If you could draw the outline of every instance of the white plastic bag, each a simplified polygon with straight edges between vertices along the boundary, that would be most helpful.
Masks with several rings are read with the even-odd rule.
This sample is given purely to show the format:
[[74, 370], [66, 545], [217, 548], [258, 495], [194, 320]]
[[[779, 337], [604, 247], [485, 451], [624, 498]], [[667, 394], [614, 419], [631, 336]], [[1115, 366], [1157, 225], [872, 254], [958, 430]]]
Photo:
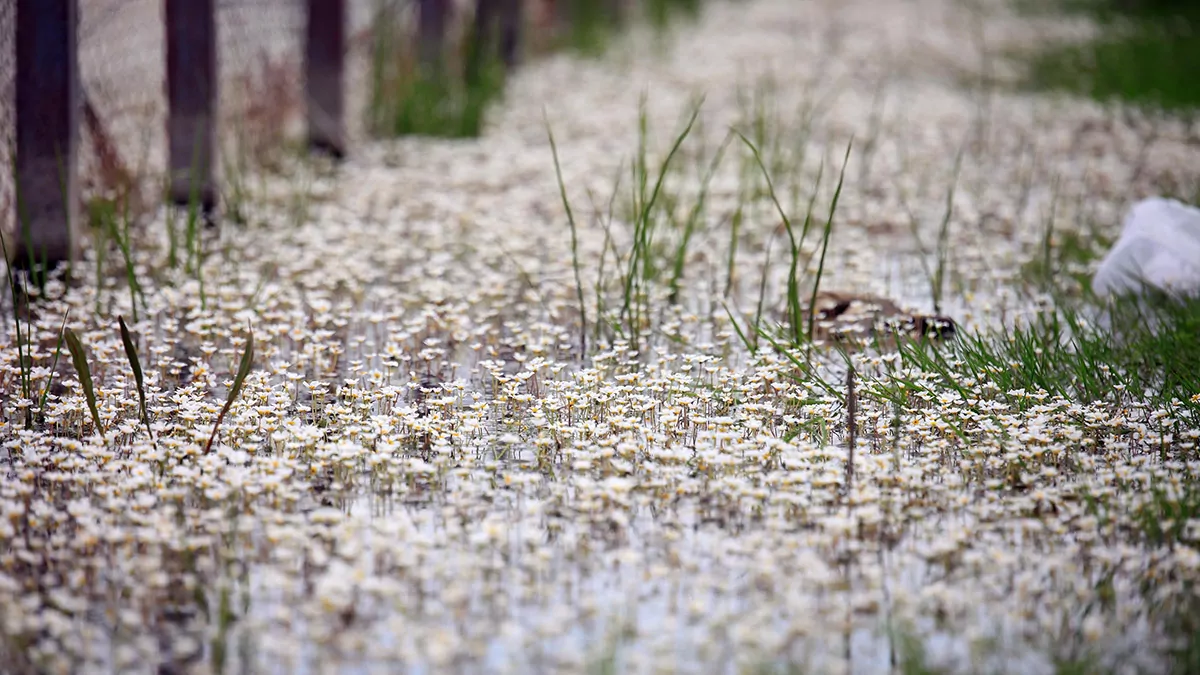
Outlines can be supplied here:
[[1093, 279], [1092, 289], [1100, 297], [1143, 292], [1145, 284], [1176, 295], [1200, 296], [1200, 210], [1177, 201], [1161, 198], [1149, 198], [1134, 205], [1125, 218], [1120, 236], [1100, 265]]

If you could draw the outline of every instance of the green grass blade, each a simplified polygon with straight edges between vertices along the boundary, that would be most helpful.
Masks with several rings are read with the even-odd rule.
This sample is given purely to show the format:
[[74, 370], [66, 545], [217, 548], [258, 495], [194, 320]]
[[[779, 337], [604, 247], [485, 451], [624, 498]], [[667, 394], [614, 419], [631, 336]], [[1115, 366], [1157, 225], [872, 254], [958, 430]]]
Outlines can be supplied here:
[[[932, 281], [934, 310], [935, 314], [941, 314], [941, 304], [946, 267], [948, 260], [949, 227], [953, 213], [956, 190], [959, 180], [962, 167], [962, 163], [967, 144], [965, 140], [955, 159], [952, 182], [947, 192], [943, 217], [939, 227], [937, 247], [937, 265], [934, 277]], [[1055, 189], [1057, 192], [1057, 180]]]
[[69, 309], [64, 315], [51, 366], [50, 373], [46, 386], [43, 391], [39, 401], [39, 410], [44, 417], [46, 403], [54, 377], [64, 341], [65, 325], [70, 314]]
[[214, 442], [222, 422], [234, 402], [240, 393], [246, 379], [253, 367], [254, 351], [254, 340], [252, 329], [247, 338], [246, 347], [242, 356], [238, 371], [229, 392], [226, 402], [218, 416], [209, 439], [205, 446], [204, 455], [209, 452]]
[[[16, 345], [20, 375], [20, 380], [22, 397], [27, 399], [31, 398], [31, 356], [27, 355], [22, 338], [21, 327], [21, 285], [18, 280], [18, 276], [10, 267], [7, 272], [7, 279], [11, 293]], [[11, 260], [3, 233], [0, 233], [0, 248], [5, 260]], [[31, 430], [33, 426], [32, 410], [26, 409], [26, 427]], [[20, 202], [18, 193], [18, 220], [21, 221], [21, 215]], [[13, 170], [16, 171], [14, 159]]]
[[789, 322], [791, 330], [791, 341], [795, 344], [800, 344], [802, 336], [800, 330], [802, 311], [800, 306], [798, 272], [800, 267], [799, 260], [803, 244], [811, 227], [812, 219], [812, 212], [823, 175], [824, 163], [819, 167], [813, 192], [810, 198], [804, 222], [798, 238], [790, 217], [780, 201], [768, 168], [759, 148], [743, 134], [735, 130], [734, 132], [752, 152], [755, 162], [764, 176], [769, 197], [782, 221], [789, 238], [791, 259], [789, 268], [787, 297], [788, 301]]
[[98, 409], [96, 396], [84, 346], [76, 334], [70, 329], [66, 327], [64, 334], [68, 349], [71, 353], [73, 364], [81, 383], [90, 413], [97, 431], [106, 442]]
[[756, 351], [758, 346], [758, 335], [762, 322], [768, 277], [771, 261], [771, 254], [775, 238], [774, 234], [768, 241], [766, 247], [764, 264], [759, 282], [758, 291], [758, 297], [756, 305], [753, 323], [754, 335], [754, 351]]
[[688, 120], [681, 131], [676, 137], [669, 151], [659, 166], [654, 185], [647, 197], [645, 193], [648, 176], [645, 159], [645, 143], [647, 122], [644, 104], [639, 123], [641, 139], [640, 159], [635, 164], [635, 177], [640, 186], [635, 206], [635, 239], [624, 290], [626, 312], [633, 301], [638, 264], [641, 263], [642, 278], [648, 280], [654, 276], [654, 269], [650, 264], [650, 247], [654, 233], [652, 213], [660, 198], [665, 181], [674, 160], [684, 142], [690, 135], [700, 114], [704, 102], [702, 98], [694, 104]]
[[676, 251], [670, 284], [669, 302], [673, 304], [677, 303], [680, 289], [680, 283], [684, 272], [687, 251], [695, 230], [703, 215], [711, 182], [722, 161], [725, 152], [732, 139], [732, 135], [727, 135], [716, 151], [703, 177], [697, 200], [690, 211], [687, 219], [682, 237]]
[[121, 315], [118, 319], [123, 345], [133, 373], [138, 394], [141, 416], [152, 441], [153, 436], [148, 415], [144, 383], [143, 372], [132, 336]]
[[556, 144], [549, 120], [545, 121], [548, 138], [551, 148], [560, 195], [567, 217], [570, 228], [573, 270], [581, 320], [580, 337], [580, 357], [584, 358], [587, 354], [586, 345], [587, 325], [588, 321], [583, 289], [578, 247], [578, 237], [576, 221], [567, 195]]
[[812, 342], [816, 312], [816, 300], [824, 268], [827, 250], [832, 228], [834, 217], [844, 182], [844, 175], [853, 144], [853, 138], [848, 144], [827, 220], [825, 224], [820, 258], [809, 304], [807, 335], [808, 341]]
[[42, 389], [42, 394], [41, 398], [38, 402], [37, 410], [42, 411], [43, 417], [46, 412], [46, 401], [49, 397], [50, 393], [50, 384], [54, 384], [54, 375], [59, 369], [59, 358], [62, 353], [62, 342], [67, 326], [67, 317], [71, 317], [71, 310], [67, 309], [66, 313], [62, 316], [62, 324], [59, 328], [59, 339], [58, 344], [54, 345], [54, 359], [50, 364], [50, 376], [46, 382], [46, 388]]
[[736, 333], [743, 344], [752, 356], [755, 354], [757, 345], [749, 340], [736, 319], [733, 315], [727, 304], [721, 303], [724, 309], [731, 322]]

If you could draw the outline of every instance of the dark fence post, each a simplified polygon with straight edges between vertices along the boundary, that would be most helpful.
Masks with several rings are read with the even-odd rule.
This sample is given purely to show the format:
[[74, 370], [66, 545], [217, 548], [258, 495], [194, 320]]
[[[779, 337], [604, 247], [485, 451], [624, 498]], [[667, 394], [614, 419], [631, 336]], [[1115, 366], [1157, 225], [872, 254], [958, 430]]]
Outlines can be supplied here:
[[343, 89], [345, 54], [345, 0], [308, 0], [305, 60], [307, 125], [310, 148], [327, 152], [337, 159], [344, 158], [346, 151], [344, 116], [344, 93]]
[[15, 242], [6, 242], [9, 256], [16, 267], [48, 271], [58, 264], [74, 258], [79, 212], [79, 188], [77, 174], [77, 155], [80, 96], [77, 43], [78, 0], [19, 0], [16, 4], [16, 152], [15, 163], [17, 236]]
[[465, 78], [469, 86], [473, 86], [479, 83], [487, 64], [493, 57], [493, 50], [495, 42], [495, 29], [498, 23], [499, 0], [476, 0], [465, 72]]
[[198, 206], [206, 221], [210, 222], [216, 205], [216, 191], [214, 179], [215, 121], [217, 93], [217, 77], [216, 22], [214, 0], [164, 0], [166, 28], [166, 70], [168, 106], [168, 129], [170, 179], [169, 198], [177, 205]]
[[449, 6], [448, 0], [418, 0], [418, 54], [420, 66], [428, 72], [435, 72], [440, 71], [444, 54], [444, 42], [448, 20]]
[[521, 0], [501, 0], [501, 24], [500, 55], [503, 62], [508, 69], [515, 68], [519, 58], [519, 49], [523, 19], [522, 9], [524, 4]]
[[477, 0], [475, 10], [471, 37], [473, 42], [469, 47], [469, 54], [466, 66], [466, 79], [469, 84], [480, 83], [483, 71], [497, 56], [508, 70], [515, 66], [521, 16], [521, 0]]

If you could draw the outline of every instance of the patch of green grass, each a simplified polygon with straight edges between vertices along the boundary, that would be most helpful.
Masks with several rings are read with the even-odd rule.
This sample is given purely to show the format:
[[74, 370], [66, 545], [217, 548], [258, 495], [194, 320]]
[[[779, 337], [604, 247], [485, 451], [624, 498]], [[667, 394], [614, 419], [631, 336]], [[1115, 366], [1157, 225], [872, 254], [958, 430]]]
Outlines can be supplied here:
[[687, 256], [687, 238], [681, 241], [682, 249], [664, 246], [659, 238], [664, 225], [676, 224], [664, 209], [660, 200], [668, 177], [672, 172], [672, 165], [682, 146], [693, 130], [700, 113], [702, 100], [694, 104], [681, 130], [654, 172], [650, 168], [648, 118], [644, 100], [639, 114], [638, 151], [631, 165], [630, 208], [633, 224], [633, 239], [628, 254], [620, 257], [626, 269], [621, 276], [621, 308], [614, 326], [620, 335], [631, 342], [635, 350], [642, 345], [644, 334], [650, 327], [652, 311], [651, 288], [662, 281], [668, 270], [674, 270], [683, 264], [677, 261]]
[[[101, 288], [104, 254], [108, 241], [113, 242], [121, 253], [130, 296], [130, 305], [132, 309], [134, 322], [138, 322], [138, 306], [146, 307], [146, 298], [137, 274], [133, 250], [134, 243], [131, 233], [132, 216], [126, 211], [118, 214], [116, 204], [113, 200], [103, 199], [93, 199], [89, 203], [90, 222], [96, 235], [97, 268], [97, 289]], [[97, 307], [100, 301], [97, 293]]]
[[677, 17], [693, 20], [699, 17], [702, 7], [701, 0], [647, 0], [644, 4], [645, 12], [652, 26], [659, 30], [665, 29], [673, 18]]
[[399, 135], [413, 134], [458, 137], [476, 136], [480, 132], [482, 117], [482, 103], [486, 97], [477, 91], [455, 92], [448, 82], [435, 76], [417, 78], [402, 95], [400, 103], [393, 118], [392, 133]]
[[[401, 27], [393, 9], [384, 6], [376, 14], [373, 32], [373, 50], [370, 62], [370, 98], [367, 111], [370, 128], [380, 136], [419, 135], [456, 138], [476, 137], [481, 133], [487, 108], [503, 94], [507, 72], [493, 46], [497, 37], [468, 32], [462, 43], [451, 47], [436, 64], [416, 64], [408, 33]], [[562, 31], [555, 29], [551, 49], [570, 49], [584, 56], [601, 57], [625, 24], [622, 4], [613, 0], [562, 0]], [[645, 5], [647, 19], [658, 30], [664, 30], [675, 16], [698, 17], [703, 0], [652, 0]]]
[[382, 135], [421, 135], [456, 138], [476, 137], [482, 132], [487, 106], [501, 95], [503, 87], [503, 75], [497, 68], [488, 66], [478, 79], [472, 82], [455, 82], [439, 72], [415, 74], [410, 80], [396, 82], [389, 96], [376, 112], [376, 131]]
[[[1033, 320], [994, 334], [966, 333], [946, 347], [935, 347], [922, 342], [900, 343], [900, 353], [906, 364], [937, 375], [943, 384], [967, 396], [963, 380], [989, 381], [995, 385], [998, 396], [1021, 408], [1036, 404], [1038, 391], [1085, 403], [1102, 401], [1120, 405], [1136, 400], [1164, 406], [1176, 401], [1193, 408], [1200, 408], [1195, 398], [1200, 385], [1200, 299], [1153, 298], [1146, 301], [1123, 298], [1102, 306], [1084, 304], [1076, 306], [1065, 303], [1036, 316]], [[1099, 310], [1106, 311], [1106, 321], [1099, 321]]]
[[432, 67], [417, 65], [406, 35], [391, 12], [380, 11], [375, 21], [374, 45], [370, 63], [371, 94], [368, 107], [369, 124], [376, 134], [383, 136], [416, 135], [458, 138], [480, 136], [488, 106], [502, 95], [507, 74], [498, 54], [484, 46], [494, 42], [470, 32], [460, 53]]
[[[565, 6], [566, 29], [555, 46], [570, 49], [584, 56], [595, 57], [603, 55], [621, 30], [628, 25], [626, 8], [620, 0], [560, 0]], [[676, 19], [694, 20], [700, 16], [703, 0], [647, 0], [641, 4], [645, 21], [660, 35], [668, 30]]]
[[1051, 45], [1029, 57], [1026, 83], [1034, 88], [1060, 90], [1081, 94], [1103, 101], [1119, 101], [1168, 111], [1185, 111], [1200, 107], [1200, 42], [1200, 5], [1180, 0], [1069, 0], [1050, 5], [1066, 12], [1086, 12], [1100, 23], [1100, 34], [1093, 39], [1079, 43]]
[[[694, 194], [675, 193], [670, 183], [684, 181], [689, 177], [683, 174], [686, 153], [682, 149], [697, 127], [703, 102], [701, 98], [690, 106], [668, 150], [659, 158], [651, 158], [649, 121], [644, 99], [639, 110], [637, 152], [623, 171], [629, 171], [628, 200], [623, 204], [625, 220], [632, 226], [628, 246], [619, 245], [612, 235], [613, 211], [621, 186], [620, 175], [615, 181], [606, 216], [596, 215], [605, 228], [605, 242], [598, 265], [595, 287], [595, 310], [590, 312], [585, 306], [580, 253], [578, 225], [563, 182], [557, 146], [551, 133], [550, 140], [561, 197], [571, 231], [573, 267], [582, 325], [581, 348], [586, 347], [587, 316], [593, 315], [596, 343], [616, 339], [626, 340], [635, 352], [646, 346], [648, 338], [657, 328], [659, 296], [671, 306], [679, 302], [688, 268], [689, 250], [698, 231], [703, 228], [709, 185], [730, 143], [730, 136], [711, 154], [701, 152], [691, 158], [703, 168], [698, 192]], [[611, 302], [604, 295], [614, 285], [619, 296]]]
[[1119, 20], [1125, 18], [1156, 19], [1160, 20], [1182, 15], [1196, 16], [1198, 7], [1193, 0], [1017, 0], [1017, 7], [1028, 13], [1039, 13], [1053, 12], [1089, 15], [1103, 21]]
[[612, 8], [612, 0], [567, 0], [567, 13], [569, 25], [566, 35], [566, 46], [580, 54], [587, 56], [600, 56], [605, 52], [619, 28], [621, 18]]

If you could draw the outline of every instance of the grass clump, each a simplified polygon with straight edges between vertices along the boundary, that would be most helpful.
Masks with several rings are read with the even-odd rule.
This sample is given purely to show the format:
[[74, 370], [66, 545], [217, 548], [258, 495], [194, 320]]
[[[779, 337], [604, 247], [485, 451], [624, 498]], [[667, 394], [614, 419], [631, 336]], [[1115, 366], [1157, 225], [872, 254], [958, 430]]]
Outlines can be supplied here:
[[652, 26], [658, 30], [665, 30], [675, 17], [693, 20], [699, 17], [702, 7], [702, 0], [648, 0], [644, 3], [646, 15]]
[[988, 381], [997, 396], [1022, 409], [1038, 404], [1047, 395], [1086, 403], [1105, 402], [1119, 407], [1134, 401], [1163, 406], [1179, 404], [1200, 409], [1200, 340], [1200, 300], [1162, 297], [1149, 302], [1123, 297], [1103, 306], [1063, 304], [1038, 314], [1031, 320], [994, 333], [964, 334], [948, 347], [933, 348], [927, 343], [900, 344], [900, 352], [905, 364], [936, 375], [940, 382], [968, 398], [964, 381]]
[[371, 95], [367, 109], [370, 127], [379, 136], [421, 135], [456, 138], [475, 137], [481, 134], [488, 106], [502, 95], [506, 76], [505, 67], [496, 51], [485, 47], [495, 42], [484, 33], [489, 27], [472, 29], [466, 32], [464, 41], [453, 49], [451, 54], [439, 54], [435, 63], [418, 63], [408, 31], [401, 27], [394, 8], [385, 8], [376, 15], [374, 27], [374, 44], [370, 62]]
[[598, 56], [604, 53], [619, 29], [623, 18], [612, 0], [569, 0], [566, 4], [567, 20], [569, 24], [565, 35], [566, 45], [571, 49], [582, 55], [589, 56]]
[[[636, 352], [645, 345], [653, 329], [660, 294], [669, 306], [679, 301], [691, 245], [705, 218], [705, 206], [710, 182], [724, 154], [728, 139], [709, 157], [700, 158], [705, 167], [699, 191], [688, 197], [673, 192], [670, 183], [679, 177], [683, 146], [698, 125], [703, 101], [693, 103], [665, 155], [655, 164], [650, 155], [650, 130], [644, 100], [638, 117], [638, 149], [627, 167], [630, 175], [625, 213], [631, 229], [628, 246], [619, 245], [613, 236], [613, 207], [621, 188], [620, 178], [615, 183], [605, 225], [605, 243], [597, 269], [594, 317], [595, 338], [626, 340]], [[571, 229], [573, 264], [577, 297], [585, 332], [588, 312], [584, 305], [577, 223], [565, 191], [557, 149], [551, 134], [551, 142], [560, 193]], [[617, 298], [611, 301], [605, 297], [605, 289], [616, 285]], [[616, 273], [610, 278], [609, 274], [615, 267]]]
[[1098, 36], [1084, 42], [1052, 45], [1028, 57], [1027, 83], [1037, 89], [1056, 89], [1084, 95], [1103, 101], [1117, 101], [1170, 111], [1188, 111], [1200, 106], [1200, 79], [1194, 75], [1200, 71], [1200, 41], [1196, 32], [1200, 24], [1200, 5], [1179, 0], [1122, 1], [1118, 0], [1074, 0], [1053, 5], [1063, 11], [1090, 14], [1100, 23]]

